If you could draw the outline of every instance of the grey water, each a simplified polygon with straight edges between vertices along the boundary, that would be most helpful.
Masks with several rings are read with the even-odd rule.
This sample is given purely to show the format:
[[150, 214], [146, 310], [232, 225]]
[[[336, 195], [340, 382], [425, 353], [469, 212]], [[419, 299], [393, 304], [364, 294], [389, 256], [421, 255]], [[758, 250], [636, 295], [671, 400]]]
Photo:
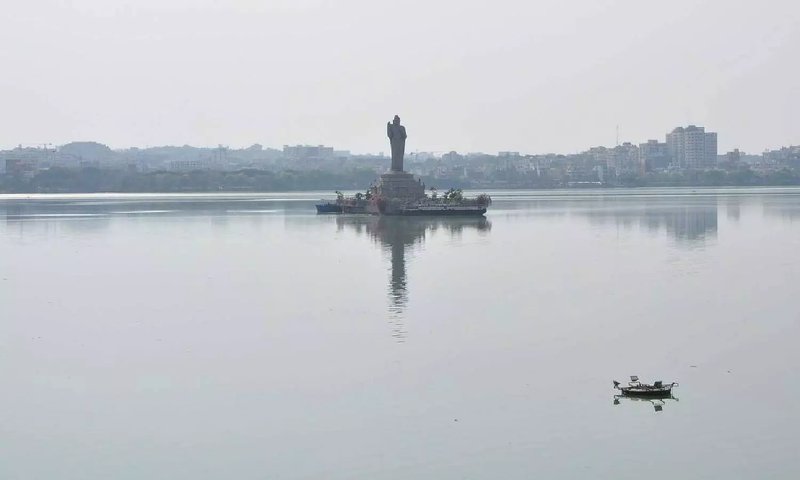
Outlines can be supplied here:
[[[800, 474], [797, 446], [800, 348], [800, 188], [491, 192], [494, 202], [485, 219], [410, 219], [315, 215], [313, 205], [321, 193], [214, 195], [0, 195], [0, 479], [298, 479], [675, 478], [797, 478]], [[678, 383], [673, 398], [660, 402], [615, 400], [611, 382], [631, 376]]]

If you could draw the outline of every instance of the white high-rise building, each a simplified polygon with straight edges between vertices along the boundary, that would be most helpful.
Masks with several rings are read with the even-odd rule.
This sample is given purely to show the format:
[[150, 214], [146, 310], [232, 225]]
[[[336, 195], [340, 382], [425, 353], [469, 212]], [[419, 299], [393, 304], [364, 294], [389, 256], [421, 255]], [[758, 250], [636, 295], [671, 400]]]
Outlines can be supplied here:
[[689, 169], [701, 169], [715, 167], [717, 159], [717, 134], [713, 132], [705, 132], [705, 128], [690, 125], [686, 127], [678, 127], [666, 135], [667, 150], [673, 166]]

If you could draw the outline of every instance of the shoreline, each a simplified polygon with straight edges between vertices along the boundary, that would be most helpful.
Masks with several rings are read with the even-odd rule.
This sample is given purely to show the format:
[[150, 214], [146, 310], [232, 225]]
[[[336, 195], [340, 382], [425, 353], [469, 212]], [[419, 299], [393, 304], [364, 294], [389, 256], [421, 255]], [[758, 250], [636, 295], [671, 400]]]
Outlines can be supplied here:
[[[514, 193], [526, 195], [532, 194], [547, 197], [563, 195], [575, 196], [622, 195], [682, 193], [686, 194], [721, 193], [739, 194], [800, 193], [800, 185], [760, 185], [756, 186], [682, 186], [583, 188], [503, 188], [481, 189], [463, 189], [464, 193], [485, 193], [503, 198], [515, 198]], [[127, 198], [135, 199], [178, 198], [206, 198], [211, 197], [236, 199], [241, 198], [266, 197], [284, 201], [312, 201], [337, 198], [332, 190], [306, 190], [264, 191], [218, 191], [164, 192], [30, 192], [5, 193], [0, 192], [0, 200], [34, 199]], [[359, 190], [341, 190], [346, 195], [357, 193]]]

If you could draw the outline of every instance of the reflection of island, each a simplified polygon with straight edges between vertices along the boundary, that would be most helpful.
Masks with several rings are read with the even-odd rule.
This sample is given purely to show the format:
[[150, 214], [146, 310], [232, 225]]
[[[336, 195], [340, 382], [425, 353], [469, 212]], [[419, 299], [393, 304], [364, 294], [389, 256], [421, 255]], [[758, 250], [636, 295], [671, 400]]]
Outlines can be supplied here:
[[348, 227], [360, 234], [367, 233], [374, 241], [382, 246], [391, 256], [391, 271], [389, 285], [390, 315], [394, 320], [395, 336], [401, 339], [406, 335], [401, 323], [397, 322], [401, 316], [408, 302], [406, 259], [407, 252], [424, 241], [427, 232], [445, 230], [455, 237], [459, 236], [465, 229], [473, 229], [480, 232], [488, 232], [491, 228], [491, 223], [484, 217], [455, 217], [435, 218], [376, 216], [340, 216], [336, 218], [337, 227], [341, 229]]

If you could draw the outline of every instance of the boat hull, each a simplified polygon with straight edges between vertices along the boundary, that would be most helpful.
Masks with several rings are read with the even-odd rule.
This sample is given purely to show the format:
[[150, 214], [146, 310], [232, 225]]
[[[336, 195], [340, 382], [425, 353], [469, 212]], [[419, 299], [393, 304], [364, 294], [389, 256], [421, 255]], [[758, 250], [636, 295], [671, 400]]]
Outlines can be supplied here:
[[324, 214], [331, 214], [342, 213], [342, 206], [338, 204], [330, 203], [326, 203], [322, 204], [317, 204], [315, 205], [317, 213]]
[[672, 387], [644, 389], [635, 387], [621, 387], [620, 390], [624, 396], [646, 398], [666, 398], [671, 396], [671, 391]]

